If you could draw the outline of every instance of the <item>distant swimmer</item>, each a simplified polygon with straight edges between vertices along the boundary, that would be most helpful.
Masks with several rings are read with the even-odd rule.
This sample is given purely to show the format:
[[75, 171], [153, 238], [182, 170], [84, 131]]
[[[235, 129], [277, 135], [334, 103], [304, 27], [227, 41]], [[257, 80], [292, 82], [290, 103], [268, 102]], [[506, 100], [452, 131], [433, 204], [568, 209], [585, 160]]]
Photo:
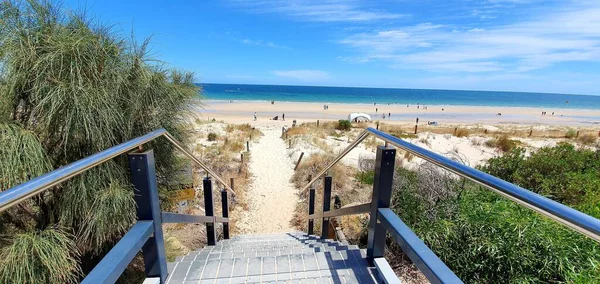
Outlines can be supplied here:
[[257, 115], [255, 111], [254, 113], [254, 121], [258, 120], [257, 119]]

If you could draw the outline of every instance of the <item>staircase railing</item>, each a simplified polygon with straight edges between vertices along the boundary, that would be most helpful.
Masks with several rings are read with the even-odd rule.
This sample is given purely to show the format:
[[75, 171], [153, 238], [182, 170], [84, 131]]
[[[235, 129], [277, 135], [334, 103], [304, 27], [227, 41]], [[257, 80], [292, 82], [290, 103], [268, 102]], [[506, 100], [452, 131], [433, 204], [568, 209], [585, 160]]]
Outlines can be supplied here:
[[[451, 172], [474, 182], [499, 194], [558, 222], [573, 230], [600, 242], [600, 220], [552, 200], [508, 182], [412, 144], [389, 134], [372, 128], [367, 128], [347, 147], [301, 189], [301, 193], [309, 192], [308, 233], [313, 235], [314, 227], [314, 219], [322, 219], [322, 237], [327, 237], [329, 226], [329, 218], [346, 215], [366, 213], [371, 214], [368, 229], [367, 254], [368, 261], [377, 267], [383, 279], [392, 282], [399, 281], [383, 258], [385, 246], [386, 233], [390, 233], [392, 237], [418, 268], [433, 283], [461, 283], [460, 279], [430, 250], [390, 208], [396, 149], [387, 145], [390, 144]], [[386, 142], [386, 146], [381, 146], [377, 148], [373, 189], [371, 202], [330, 211], [331, 188], [332, 180], [331, 176], [325, 176], [323, 184], [323, 209], [321, 213], [314, 213], [315, 189], [312, 184], [323, 176], [346, 155], [370, 135], [376, 137]]]
[[[217, 240], [215, 223], [223, 223], [223, 238], [229, 239], [228, 198], [228, 192], [235, 196], [234, 190], [224, 180], [190, 152], [164, 129], [158, 129], [147, 134], [102, 151], [37, 177], [0, 193], [0, 212], [86, 171], [127, 152], [130, 170], [131, 180], [136, 191], [134, 198], [137, 206], [137, 221], [86, 277], [81, 283], [114, 283], [141, 249], [145, 265], [145, 270], [147, 278], [160, 278], [160, 282], [164, 283], [167, 278], [167, 266], [162, 227], [162, 223], [205, 223], [207, 227], [207, 241], [209, 245], [215, 245]], [[154, 155], [153, 151], [135, 152], [131, 151], [160, 137], [164, 137], [176, 148], [207, 172], [210, 177], [206, 177], [203, 181], [205, 212], [206, 216], [161, 212], [159, 202]], [[221, 192], [221, 196], [223, 217], [215, 216], [211, 176], [224, 188]]]

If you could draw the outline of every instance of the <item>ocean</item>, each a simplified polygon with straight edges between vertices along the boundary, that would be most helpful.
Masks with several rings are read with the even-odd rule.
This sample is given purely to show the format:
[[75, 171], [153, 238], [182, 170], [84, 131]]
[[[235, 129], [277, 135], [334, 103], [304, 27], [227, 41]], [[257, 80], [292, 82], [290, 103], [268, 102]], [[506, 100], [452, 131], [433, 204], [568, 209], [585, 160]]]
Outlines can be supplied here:
[[386, 104], [390, 103], [399, 104], [444, 105], [487, 106], [524, 107], [547, 108], [600, 109], [600, 96], [563, 94], [516, 92], [482, 91], [411, 89], [389, 88], [328, 87], [314, 86], [257, 85], [231, 84], [220, 84], [202, 83], [204, 98], [213, 100], [276, 101], [335, 103]]

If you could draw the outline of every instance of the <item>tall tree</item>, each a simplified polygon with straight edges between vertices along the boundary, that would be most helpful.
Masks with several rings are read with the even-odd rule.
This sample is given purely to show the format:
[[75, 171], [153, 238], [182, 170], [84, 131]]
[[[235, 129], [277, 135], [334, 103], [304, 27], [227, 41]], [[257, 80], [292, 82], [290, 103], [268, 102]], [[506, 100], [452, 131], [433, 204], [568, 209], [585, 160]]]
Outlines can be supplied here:
[[[51, 2], [31, 0], [27, 1], [5, 1], [0, 3], [0, 158], [0, 190], [4, 190], [44, 173], [161, 127], [165, 128], [180, 140], [185, 140], [186, 119], [200, 89], [193, 83], [193, 74], [172, 69], [148, 56], [148, 39], [139, 45], [134, 39], [122, 38], [105, 25], [93, 23], [87, 15], [64, 10]], [[126, 159], [121, 157], [97, 167], [0, 214], [0, 233], [3, 237], [0, 241], [0, 283], [62, 283], [77, 282], [131, 225], [135, 217], [135, 206], [132, 187], [128, 180]], [[168, 143], [158, 140], [150, 146], [155, 150], [159, 183], [166, 184], [175, 178], [177, 159]]]

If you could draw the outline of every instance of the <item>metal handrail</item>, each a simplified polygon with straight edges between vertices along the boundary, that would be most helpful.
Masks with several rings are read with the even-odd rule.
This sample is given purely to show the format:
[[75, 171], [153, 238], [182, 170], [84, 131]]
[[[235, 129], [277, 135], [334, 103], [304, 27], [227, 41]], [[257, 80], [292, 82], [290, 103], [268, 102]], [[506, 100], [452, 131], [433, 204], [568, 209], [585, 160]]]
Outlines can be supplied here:
[[359, 134], [356, 139], [352, 142], [336, 157], [322, 170], [300, 190], [300, 194], [302, 194], [316, 181], [322, 176], [326, 173], [336, 164], [365, 139], [369, 134], [367, 129]]
[[555, 201], [545, 197], [491, 175], [475, 169], [425, 149], [381, 131], [369, 127], [366, 131], [387, 142], [397, 147], [417, 156], [442, 168], [479, 184], [521, 205], [531, 209], [568, 227], [599, 242], [600, 242], [600, 220]]
[[523, 206], [531, 209], [564, 225], [571, 229], [600, 242], [600, 220], [555, 201], [503, 180], [460, 163], [410, 143], [384, 132], [369, 127], [365, 130], [341, 153], [337, 156], [306, 185], [300, 192], [303, 192], [328, 171], [362, 141], [370, 135], [372, 135], [416, 156], [434, 164], [453, 173], [477, 183]]
[[178, 141], [163, 128], [162, 128], [112, 147], [47, 173], [11, 188], [0, 193], [0, 212], [1, 212], [13, 206], [54, 186], [124, 153], [144, 144], [163, 136], [176, 148], [202, 168], [211, 176], [225, 187], [231, 194], [235, 195], [234, 191], [224, 180], [190, 152]]

